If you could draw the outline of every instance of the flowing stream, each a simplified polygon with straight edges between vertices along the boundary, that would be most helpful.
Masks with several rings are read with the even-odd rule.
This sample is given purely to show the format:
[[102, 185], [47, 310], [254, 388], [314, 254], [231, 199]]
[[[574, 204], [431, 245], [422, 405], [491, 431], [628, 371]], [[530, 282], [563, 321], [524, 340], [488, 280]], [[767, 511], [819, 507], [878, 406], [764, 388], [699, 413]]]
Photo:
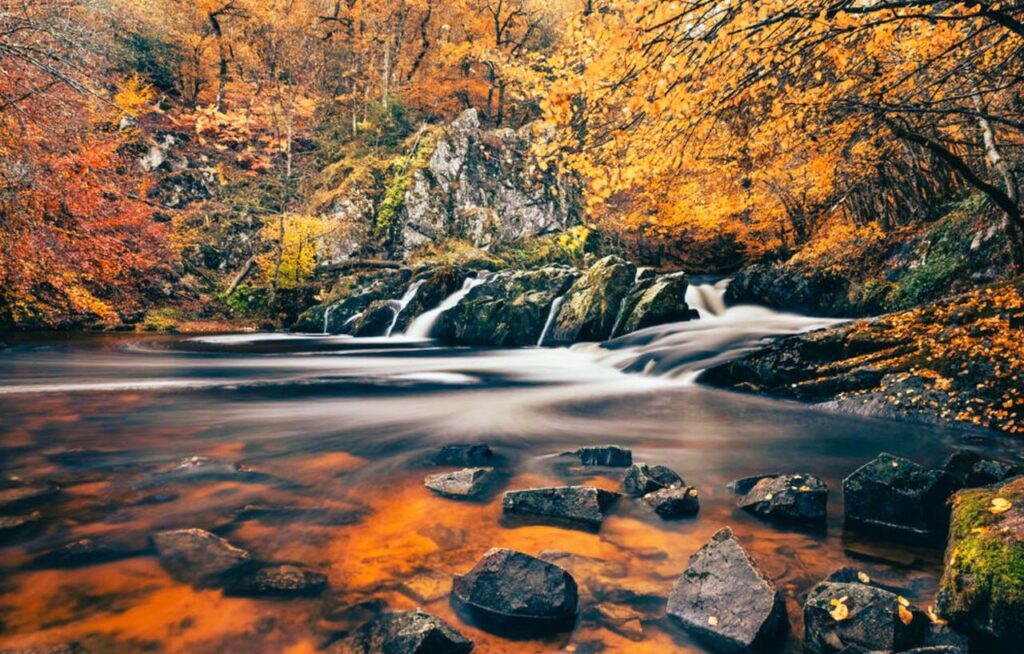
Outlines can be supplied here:
[[[783, 651], [798, 653], [802, 600], [811, 587], [835, 568], [850, 564], [893, 586], [922, 607], [934, 601], [943, 552], [875, 539], [842, 527], [841, 479], [883, 450], [933, 464], [971, 437], [954, 429], [832, 414], [803, 405], [714, 390], [692, 383], [696, 371], [756, 346], [769, 336], [809, 330], [832, 322], [750, 307], [722, 307], [719, 287], [695, 285], [692, 301], [700, 320], [651, 328], [599, 345], [508, 350], [451, 348], [407, 337], [428, 337], [438, 317], [480, 282], [471, 279], [439, 308], [414, 320], [404, 339], [282, 334], [246, 334], [193, 338], [157, 335], [10, 336], [0, 358], [0, 473], [60, 484], [61, 494], [36, 508], [34, 530], [0, 542], [0, 649], [76, 641], [96, 652], [317, 652], [379, 601], [395, 608], [419, 607], [450, 622], [488, 653], [706, 651], [664, 618], [664, 599], [692, 553], [718, 529], [728, 524], [785, 594], [793, 633]], [[701, 511], [695, 519], [666, 522], [628, 498], [620, 501], [598, 533], [503, 522], [499, 492], [478, 503], [436, 497], [421, 485], [424, 475], [438, 470], [416, 465], [446, 443], [487, 441], [500, 458], [501, 489], [584, 483], [617, 489], [622, 471], [581, 469], [554, 455], [588, 444], [617, 443], [633, 449], [635, 460], [671, 466], [701, 491]], [[264, 561], [296, 561], [327, 574], [330, 586], [323, 597], [288, 601], [227, 597], [215, 589], [195, 589], [172, 579], [150, 552], [89, 566], [53, 570], [31, 564], [36, 556], [77, 538], [117, 538], [144, 544], [152, 531], [187, 527], [209, 528]], [[499, 545], [528, 552], [565, 551], [581, 558], [575, 573], [584, 595], [581, 616], [573, 631], [544, 639], [509, 641], [459, 619], [445, 598], [452, 575], [468, 570], [486, 550]], [[816, 473], [830, 485], [829, 520], [821, 530], [781, 529], [739, 511], [725, 485], [736, 477], [775, 471]], [[610, 624], [595, 610], [597, 603], [638, 613], [643, 635]], [[1020, 458], [1019, 445], [995, 439], [972, 445], [995, 454]], [[197, 473], [182, 474], [182, 460], [208, 457]], [[251, 504], [278, 509], [256, 518], [241, 509]]]

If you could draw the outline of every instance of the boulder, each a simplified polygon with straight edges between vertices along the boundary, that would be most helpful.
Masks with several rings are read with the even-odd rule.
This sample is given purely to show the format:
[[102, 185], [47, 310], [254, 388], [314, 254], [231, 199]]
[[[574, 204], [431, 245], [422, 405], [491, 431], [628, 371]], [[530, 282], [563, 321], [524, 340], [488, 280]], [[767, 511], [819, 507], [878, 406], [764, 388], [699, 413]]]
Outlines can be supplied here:
[[603, 341], [610, 337], [623, 300], [633, 285], [636, 275], [636, 266], [616, 256], [608, 256], [595, 263], [568, 290], [556, 316], [546, 344], [564, 345], [582, 341]]
[[258, 597], [312, 597], [319, 596], [327, 586], [327, 576], [297, 565], [289, 564], [268, 564], [243, 574], [231, 580], [225, 587], [225, 594], [235, 596]]
[[611, 337], [627, 334], [644, 328], [663, 324], [690, 320], [696, 317], [686, 302], [686, 296], [688, 281], [682, 273], [661, 276], [647, 282], [637, 284], [624, 299]]
[[251, 563], [252, 559], [248, 552], [205, 530], [192, 528], [158, 532], [151, 537], [161, 563], [176, 580], [204, 587], [219, 585], [246, 569]]
[[769, 473], [741, 478], [733, 481], [727, 484], [727, 488], [732, 491], [737, 495], [745, 495], [762, 479], [781, 476], [782, 473]]
[[606, 511], [621, 495], [595, 487], [579, 486], [567, 486], [508, 491], [504, 494], [502, 504], [504, 512], [578, 524], [591, 527], [599, 527], [604, 520]]
[[139, 555], [145, 553], [148, 548], [142, 543], [133, 543], [112, 538], [96, 537], [76, 540], [44, 553], [33, 560], [33, 566], [41, 568], [67, 568], [85, 566], [108, 562]]
[[386, 612], [365, 623], [344, 639], [332, 647], [331, 651], [337, 654], [464, 654], [473, 650], [473, 643], [445, 622], [416, 608], [412, 611]]
[[442, 446], [440, 450], [430, 458], [429, 463], [438, 466], [480, 466], [493, 465], [495, 458], [494, 453], [486, 443], [457, 443]]
[[737, 500], [737, 506], [758, 516], [784, 521], [797, 522], [821, 522], [826, 518], [828, 490], [824, 481], [813, 475], [804, 473], [762, 478], [744, 495]]
[[574, 453], [580, 460], [582, 465], [589, 466], [624, 467], [629, 467], [632, 463], [632, 454], [630, 450], [616, 445], [603, 445], [601, 446], [591, 446], [580, 448]]
[[680, 476], [668, 467], [659, 465], [650, 466], [645, 463], [635, 463], [628, 468], [622, 482], [622, 487], [626, 494], [637, 497], [663, 489], [684, 486], [685, 482]]
[[967, 488], [972, 488], [989, 485], [1004, 481], [1018, 475], [1024, 474], [1024, 468], [1011, 463], [983, 456], [972, 450], [960, 449], [949, 456], [942, 465], [942, 470], [953, 476]]
[[954, 496], [951, 524], [945, 558], [945, 567], [937, 603], [938, 612], [953, 624], [995, 640], [1008, 649], [1024, 643], [1024, 555], [1024, 477], [1018, 477], [1000, 485], [961, 491]]
[[692, 487], [678, 487], [666, 488], [644, 495], [642, 500], [663, 518], [676, 518], [696, 515], [699, 510], [699, 501], [697, 489]]
[[922, 613], [913, 609], [906, 600], [895, 594], [875, 586], [859, 583], [821, 582], [810, 591], [804, 606], [804, 650], [810, 654], [837, 654], [849, 647], [860, 648], [870, 651], [900, 652], [920, 644], [927, 632], [928, 618]]
[[459, 609], [465, 612], [481, 627], [491, 631], [506, 632], [558, 631], [571, 627], [575, 620], [579, 598], [576, 582], [568, 572], [557, 566], [521, 552], [496, 547], [487, 552], [469, 572], [454, 577], [452, 592], [453, 601]]
[[483, 492], [493, 468], [466, 468], [459, 471], [430, 475], [425, 478], [424, 483], [427, 488], [443, 496], [457, 498], [470, 498], [478, 496]]
[[690, 557], [686, 570], [676, 581], [668, 600], [667, 615], [716, 652], [739, 652], [776, 641], [788, 627], [784, 600], [768, 577], [749, 556], [735, 538], [730, 528], [724, 528], [716, 533], [708, 543]]
[[373, 300], [351, 324], [350, 332], [355, 336], [362, 337], [384, 337], [395, 320], [398, 309], [397, 301], [392, 299]]
[[460, 302], [440, 316], [434, 335], [441, 340], [458, 344], [513, 347], [535, 345], [539, 340], [553, 302], [566, 291], [579, 274], [575, 270], [562, 266], [549, 266], [533, 270], [507, 270], [492, 275], [484, 282], [472, 288]]
[[951, 476], [942, 471], [927, 469], [914, 462], [883, 452], [875, 459], [859, 468], [843, 481], [843, 490], [846, 522], [853, 525], [880, 530], [894, 534], [917, 537], [930, 537], [945, 533], [949, 522], [948, 500], [960, 484]]

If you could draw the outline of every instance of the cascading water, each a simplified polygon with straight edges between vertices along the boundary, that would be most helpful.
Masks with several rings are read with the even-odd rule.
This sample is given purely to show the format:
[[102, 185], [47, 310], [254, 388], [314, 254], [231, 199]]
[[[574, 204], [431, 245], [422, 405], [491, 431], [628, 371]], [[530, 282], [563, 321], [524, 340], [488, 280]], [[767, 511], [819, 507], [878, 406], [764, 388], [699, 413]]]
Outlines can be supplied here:
[[478, 277], [470, 277], [465, 280], [461, 288], [443, 300], [439, 306], [418, 316], [409, 326], [405, 332], [405, 336], [415, 338], [430, 338], [434, 328], [441, 314], [457, 305], [473, 288], [485, 282], [488, 276], [482, 275]]
[[726, 279], [713, 284], [707, 283], [690, 284], [687, 289], [685, 300], [689, 307], [697, 310], [702, 318], [723, 315], [726, 311], [724, 299], [724, 294], [730, 280]]
[[537, 347], [542, 347], [549, 331], [565, 299], [565, 295], [558, 297], [554, 300], [537, 343]]
[[336, 305], [331, 305], [326, 308], [324, 314], [323, 324], [323, 328], [322, 332], [324, 336], [329, 334], [329, 318], [331, 313]]
[[393, 318], [385, 334], [388, 338], [391, 336], [401, 314], [404, 310], [415, 297], [419, 289], [426, 280], [419, 280], [411, 284], [405, 293], [400, 299], [396, 300], [393, 306], [394, 314]]

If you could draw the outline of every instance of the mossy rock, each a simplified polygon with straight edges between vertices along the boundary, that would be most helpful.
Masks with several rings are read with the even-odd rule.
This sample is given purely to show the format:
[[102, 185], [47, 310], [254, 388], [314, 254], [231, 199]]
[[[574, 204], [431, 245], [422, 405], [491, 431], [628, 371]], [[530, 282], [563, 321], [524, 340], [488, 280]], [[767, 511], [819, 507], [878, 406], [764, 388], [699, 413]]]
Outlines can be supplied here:
[[616, 256], [608, 256], [595, 263], [570, 288], [555, 320], [550, 337], [550, 344], [569, 344], [579, 341], [603, 341], [611, 335], [622, 302], [633, 286], [636, 275], [636, 266]]
[[616, 322], [618, 330], [609, 336], [625, 334], [649, 327], [673, 322], [686, 321], [693, 317], [686, 302], [687, 280], [683, 274], [661, 276], [633, 292], [624, 301], [620, 318]]
[[954, 497], [950, 532], [938, 602], [939, 612], [953, 623], [983, 636], [997, 640], [1011, 652], [1024, 640], [1024, 512], [1024, 477], [1018, 477], [1002, 485], [961, 491]]

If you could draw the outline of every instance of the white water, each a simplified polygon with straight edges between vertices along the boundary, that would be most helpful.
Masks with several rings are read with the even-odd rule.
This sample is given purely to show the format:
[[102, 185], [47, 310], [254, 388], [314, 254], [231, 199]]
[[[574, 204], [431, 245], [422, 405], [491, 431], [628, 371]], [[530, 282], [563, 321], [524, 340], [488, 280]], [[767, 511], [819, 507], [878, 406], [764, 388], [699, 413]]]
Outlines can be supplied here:
[[687, 289], [685, 300], [688, 306], [693, 309], [697, 309], [702, 318], [720, 316], [726, 312], [724, 297], [725, 290], [730, 280], [726, 279], [713, 284], [690, 284]]
[[329, 326], [329, 318], [332, 311], [336, 305], [331, 305], [326, 308], [324, 313], [323, 328], [322, 332], [325, 336], [329, 334], [328, 330]]
[[422, 339], [431, 337], [434, 328], [441, 314], [457, 305], [473, 288], [483, 283], [487, 278], [486, 274], [481, 276], [467, 278], [460, 289], [446, 298], [439, 306], [418, 316], [409, 326], [404, 334], [409, 337]]
[[553, 302], [544, 326], [537, 343], [537, 347], [542, 347], [546, 337], [565, 299], [564, 295], [556, 298]]
[[419, 289], [426, 280], [422, 279], [411, 284], [405, 293], [397, 302], [393, 307], [394, 311], [394, 316], [384, 336], [390, 337], [401, 314], [404, 310], [415, 297]]

